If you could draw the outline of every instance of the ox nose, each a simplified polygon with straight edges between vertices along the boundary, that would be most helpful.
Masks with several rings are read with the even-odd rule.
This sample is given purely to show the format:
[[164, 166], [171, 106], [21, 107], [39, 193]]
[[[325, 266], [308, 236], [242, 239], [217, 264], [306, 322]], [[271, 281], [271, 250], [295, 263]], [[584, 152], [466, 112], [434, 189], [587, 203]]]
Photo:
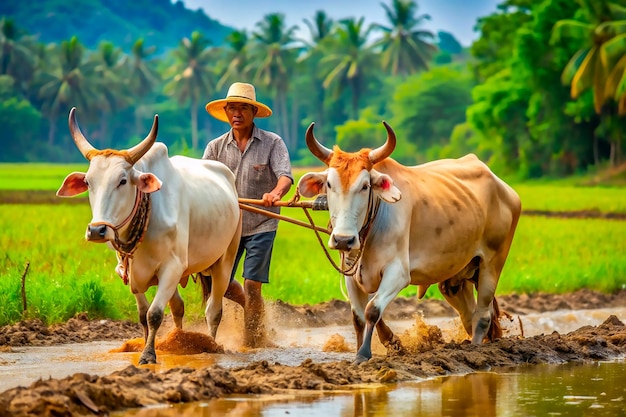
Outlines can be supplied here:
[[352, 249], [356, 241], [355, 236], [341, 235], [333, 235], [334, 248], [340, 250], [348, 250]]
[[86, 236], [87, 234], [87, 240], [103, 240], [106, 234], [107, 226], [102, 224], [100, 225], [89, 225], [88, 224]]

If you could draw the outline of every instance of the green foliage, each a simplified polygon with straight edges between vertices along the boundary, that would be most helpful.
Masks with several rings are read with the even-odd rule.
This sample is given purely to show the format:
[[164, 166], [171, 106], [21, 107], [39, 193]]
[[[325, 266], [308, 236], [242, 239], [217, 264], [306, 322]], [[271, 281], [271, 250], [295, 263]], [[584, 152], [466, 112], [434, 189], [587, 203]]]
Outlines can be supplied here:
[[386, 131], [381, 122], [383, 118], [374, 114], [373, 109], [368, 108], [362, 111], [359, 120], [352, 120], [348, 121], [342, 125], [336, 127], [336, 144], [343, 150], [349, 152], [355, 152], [362, 148], [368, 148], [373, 149], [383, 144], [386, 137]]
[[490, 160], [490, 152], [486, 149], [482, 148], [481, 138], [479, 134], [476, 133], [468, 123], [463, 123], [455, 125], [450, 138], [450, 142], [435, 153], [429, 153], [430, 159], [451, 158], [458, 158], [470, 153], [474, 153], [482, 160]]
[[25, 99], [20, 99], [16, 96], [0, 100], [0, 124], [5, 132], [10, 132], [10, 134], [0, 134], [0, 162], [7, 162], [11, 161], [20, 162], [27, 162], [34, 159], [32, 150], [37, 144], [35, 136], [41, 121], [41, 114]]
[[[304, 130], [314, 120], [318, 134], [333, 144], [337, 125], [344, 143], [367, 143], [374, 133], [366, 126], [381, 120], [370, 120], [365, 111], [389, 121], [398, 134], [399, 143], [394, 158], [411, 165], [445, 155], [473, 152], [487, 159], [492, 168], [523, 178], [572, 175], [609, 161], [616, 166], [624, 152], [624, 121], [610, 116], [626, 111], [626, 58], [621, 57], [626, 40], [626, 24], [620, 24], [623, 6], [605, 0], [580, 4], [567, 0], [502, 0], [497, 12], [478, 20], [479, 39], [470, 47], [471, 59], [448, 33], [438, 33], [439, 54], [433, 56], [432, 34], [419, 28], [426, 16], [417, 14], [417, 3], [410, 0], [393, 0], [381, 5], [382, 23], [367, 24], [354, 16], [335, 23], [321, 12], [308, 21], [312, 42], [297, 40], [280, 13], [269, 13], [251, 33], [231, 32], [226, 45], [214, 31], [203, 11], [191, 12], [182, 3], [159, 0], [148, 5], [142, 0], [129, 6], [121, 1], [81, 0], [71, 7], [56, 0], [40, 6], [22, 2], [0, 3], [0, 13], [14, 18], [0, 20], [0, 76], [1, 109], [11, 128], [0, 131], [0, 145], [7, 144], [2, 160], [71, 162], [82, 160], [68, 134], [66, 117], [70, 107], [77, 105], [81, 127], [95, 147], [121, 149], [135, 145], [147, 133], [154, 113], [161, 115], [159, 137], [173, 152], [199, 156], [205, 143], [226, 129], [202, 111], [205, 103], [221, 95], [232, 80], [249, 80], [257, 84], [257, 96], [273, 108], [274, 116], [257, 121], [260, 127], [275, 131], [286, 140], [295, 165], [301, 166], [316, 162], [304, 146]], [[583, 65], [590, 39], [574, 29], [582, 24], [594, 28], [592, 36], [605, 44], [585, 71], [576, 76]], [[606, 80], [604, 115], [594, 115], [594, 102], [599, 103], [598, 88], [583, 89], [604, 79], [591, 73], [604, 61]], [[55, 41], [49, 47], [37, 42], [23, 27]], [[575, 85], [576, 97], [573, 101], [561, 78]], [[470, 126], [461, 133], [454, 133], [456, 126], [467, 122]], [[421, 78], [414, 73], [436, 65]], [[41, 21], [54, 14], [54, 26]], [[86, 9], [99, 11], [85, 15]], [[466, 89], [476, 87], [470, 96]]]
[[466, 107], [471, 104], [471, 94], [472, 82], [466, 74], [454, 70], [448, 67], [437, 67], [428, 72], [410, 77], [396, 89], [391, 105], [392, 119], [392, 125], [399, 137], [404, 138], [417, 150], [419, 156], [415, 156], [412, 161], [409, 161], [409, 154], [402, 152], [402, 160], [408, 162], [425, 162], [425, 157], [427, 149], [435, 145], [440, 147], [448, 144], [451, 133], [456, 125], [465, 122]]
[[430, 19], [429, 15], [416, 16], [418, 5], [414, 0], [392, 0], [389, 6], [384, 3], [381, 3], [390, 26], [378, 25], [379, 29], [383, 31], [383, 37], [376, 44], [382, 48], [382, 67], [392, 75], [408, 75], [423, 70], [427, 70], [433, 55], [437, 52], [437, 48], [434, 44], [434, 34], [420, 27], [425, 21]]

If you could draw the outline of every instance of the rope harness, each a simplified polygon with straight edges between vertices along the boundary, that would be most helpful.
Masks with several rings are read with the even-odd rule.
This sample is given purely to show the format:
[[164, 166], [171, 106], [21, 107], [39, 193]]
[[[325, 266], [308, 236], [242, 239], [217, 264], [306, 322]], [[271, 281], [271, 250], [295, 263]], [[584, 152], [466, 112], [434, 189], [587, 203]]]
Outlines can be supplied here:
[[[128, 217], [123, 221], [119, 225], [115, 226], [108, 222], [95, 222], [89, 226], [105, 225], [113, 230], [115, 238], [112, 244], [117, 253], [118, 260], [122, 263], [123, 273], [121, 277], [126, 286], [129, 280], [128, 274], [130, 261], [143, 239], [147, 230], [151, 208], [150, 199], [150, 194], [141, 192], [138, 188], [137, 190], [135, 202], [132, 210]], [[128, 224], [127, 238], [125, 242], [120, 239], [118, 231]]]
[[379, 210], [381, 199], [377, 197], [374, 202], [374, 196], [371, 187], [369, 194], [367, 212], [364, 223], [359, 232], [360, 248], [354, 257], [350, 256], [344, 252], [341, 252], [341, 266], [337, 265], [322, 240], [320, 235], [320, 231], [330, 235], [332, 230], [332, 226], [329, 221], [328, 228], [324, 229], [316, 225], [309, 212], [308, 208], [315, 210], [328, 210], [328, 203], [325, 195], [321, 195], [308, 207], [299, 203], [300, 195], [296, 187], [295, 195], [287, 202], [281, 205], [287, 207], [298, 207], [302, 208], [309, 222], [309, 224], [258, 208], [250, 206], [249, 204], [262, 204], [261, 200], [257, 201], [240, 199], [239, 205], [241, 209], [261, 214], [281, 220], [287, 221], [314, 230], [317, 239], [327, 258], [336, 271], [347, 276], [354, 276], [358, 270], [358, 262], [362, 255], [369, 232]]

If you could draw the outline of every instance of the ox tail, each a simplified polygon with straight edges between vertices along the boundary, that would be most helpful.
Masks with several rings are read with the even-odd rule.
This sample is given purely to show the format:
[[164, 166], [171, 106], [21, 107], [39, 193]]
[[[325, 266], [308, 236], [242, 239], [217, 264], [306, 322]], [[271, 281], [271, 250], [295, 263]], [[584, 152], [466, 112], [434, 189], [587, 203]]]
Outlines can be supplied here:
[[197, 278], [200, 282], [202, 289], [203, 296], [202, 299], [202, 307], [205, 307], [208, 299], [211, 293], [212, 287], [212, 275], [205, 275], [200, 272], [197, 273]]
[[501, 312], [496, 298], [494, 297], [492, 302], [493, 308], [493, 314], [491, 322], [490, 327], [487, 334], [487, 338], [492, 342], [499, 338], [501, 338], [503, 334], [502, 329], [500, 322], [500, 318], [502, 314]]

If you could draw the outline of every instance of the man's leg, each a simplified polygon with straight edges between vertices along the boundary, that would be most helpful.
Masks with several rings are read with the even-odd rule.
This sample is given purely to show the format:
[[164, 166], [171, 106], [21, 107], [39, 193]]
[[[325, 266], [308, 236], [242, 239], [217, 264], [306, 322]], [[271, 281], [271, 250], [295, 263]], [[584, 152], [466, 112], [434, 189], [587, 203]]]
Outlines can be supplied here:
[[262, 283], [269, 283], [269, 274], [271, 257], [276, 231], [261, 233], [247, 237], [246, 244], [246, 255], [243, 268], [244, 288], [246, 303], [244, 310], [245, 331], [244, 342], [246, 346], [253, 347], [268, 347], [274, 345], [266, 339], [264, 301], [262, 295]]
[[261, 347], [265, 344], [264, 303], [262, 296], [262, 283], [246, 279], [244, 284], [245, 292], [246, 305], [244, 309], [245, 335], [245, 345], [251, 347]]

